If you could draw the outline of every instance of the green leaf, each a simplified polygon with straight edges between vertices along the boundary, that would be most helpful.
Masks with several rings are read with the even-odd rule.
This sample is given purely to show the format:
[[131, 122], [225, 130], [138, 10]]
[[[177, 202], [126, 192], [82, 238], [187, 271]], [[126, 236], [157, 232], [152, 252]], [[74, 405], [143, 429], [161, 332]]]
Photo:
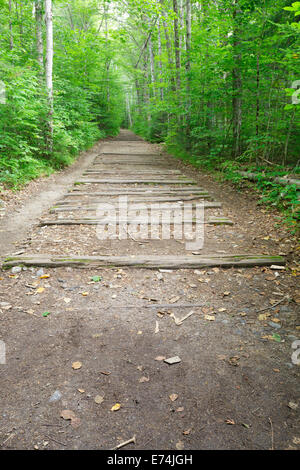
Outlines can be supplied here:
[[281, 336], [279, 334], [275, 333], [274, 332], [272, 336], [273, 338], [276, 342], [281, 342]]
[[90, 279], [94, 282], [99, 282], [103, 279], [102, 278], [101, 276], [95, 276]]
[[44, 312], [42, 316], [44, 317], [48, 317], [51, 313], [52, 312]]

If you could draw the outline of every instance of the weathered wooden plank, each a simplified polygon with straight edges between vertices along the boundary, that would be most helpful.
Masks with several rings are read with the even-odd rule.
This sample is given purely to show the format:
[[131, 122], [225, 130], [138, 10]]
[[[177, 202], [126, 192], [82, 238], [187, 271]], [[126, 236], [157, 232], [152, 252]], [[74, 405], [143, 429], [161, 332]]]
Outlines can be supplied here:
[[212, 267], [244, 267], [278, 265], [285, 265], [285, 259], [280, 256], [252, 255], [245, 254], [239, 255], [232, 254], [222, 255], [211, 255], [195, 256], [191, 255], [179, 256], [146, 255], [126, 256], [68, 256], [56, 256], [45, 254], [37, 255], [25, 255], [6, 258], [1, 266], [4, 270], [18, 265], [25, 266], [38, 266], [52, 268], [67, 266], [76, 267], [114, 266], [119, 267], [132, 267], [154, 269], [160, 268], [169, 269], [182, 269]]
[[[83, 218], [55, 219], [47, 219], [40, 221], [39, 226], [45, 226], [80, 225], [101, 225], [114, 224], [118, 225], [143, 223], [132, 218], [123, 219], [115, 220], [111, 219], [105, 220], [99, 218], [85, 217], [87, 218]], [[192, 219], [191, 223], [195, 224], [197, 222], [198, 224], [217, 225], [233, 225], [232, 221], [223, 217], [218, 220], [217, 218], [209, 218], [205, 221], [198, 220]], [[150, 225], [150, 221], [146, 218], [144, 225]], [[171, 222], [170, 225], [183, 225], [180, 223], [175, 223]], [[161, 226], [161, 223], [157, 224]]]
[[[63, 212], [72, 211], [70, 212], [77, 211], [95, 211], [104, 203], [109, 203], [118, 207], [120, 203], [113, 201], [103, 201], [99, 200], [98, 202], [94, 203], [89, 203], [88, 205], [84, 203], [80, 205], [66, 205], [59, 207], [56, 206], [50, 209], [51, 213]], [[221, 208], [222, 204], [217, 202], [213, 202], [201, 201], [205, 209], [217, 208]], [[167, 209], [179, 209], [183, 207], [183, 205], [177, 204], [178, 205], [172, 204], [164, 205], [157, 210], [161, 211]], [[191, 208], [196, 208], [196, 203], [191, 203]], [[146, 201], [139, 201], [146, 204], [148, 203], [147, 199]], [[133, 205], [136, 201], [132, 201]], [[128, 208], [130, 209], [130, 201]], [[128, 207], [127, 206], [122, 205], [122, 207]], [[156, 209], [150, 209], [153, 211]], [[148, 202], [151, 204], [151, 201]]]
[[66, 195], [67, 196], [78, 196], [78, 194], [85, 195], [105, 195], [109, 196], [114, 195], [139, 194], [144, 195], [158, 194], [169, 195], [174, 194], [178, 195], [182, 194], [187, 195], [190, 193], [194, 195], [195, 194], [209, 194], [207, 191], [199, 187], [194, 186], [191, 188], [184, 187], [180, 188], [132, 188], [121, 188], [119, 189], [115, 187], [112, 189], [108, 188], [102, 191], [98, 192], [87, 192], [85, 187], [84, 191], [79, 187], [72, 187]]
[[146, 179], [104, 179], [86, 180], [82, 179], [75, 182], [75, 185], [82, 184], [159, 184], [168, 185], [175, 184], [179, 185], [184, 184], [194, 185], [198, 183], [192, 180], [183, 179], [175, 180], [177, 179], [172, 180]]
[[[128, 204], [143, 203], [150, 203], [148, 204], [157, 203], [164, 203], [171, 202], [176, 203], [194, 201], [201, 202], [204, 200], [210, 200], [212, 199], [210, 195], [200, 195], [188, 197], [160, 197], [150, 196], [128, 195]], [[116, 197], [110, 198], [104, 197], [100, 198], [94, 197], [85, 198], [76, 200], [67, 198], [57, 202], [53, 207], [69, 206], [77, 204], [75, 203], [84, 204], [96, 204], [107, 203], [118, 204]]]

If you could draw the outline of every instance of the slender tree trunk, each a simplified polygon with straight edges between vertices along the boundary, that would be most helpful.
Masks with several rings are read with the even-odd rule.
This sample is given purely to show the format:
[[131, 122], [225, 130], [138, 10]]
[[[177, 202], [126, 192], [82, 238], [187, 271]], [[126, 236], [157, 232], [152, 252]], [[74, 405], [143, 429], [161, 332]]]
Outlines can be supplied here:
[[240, 155], [241, 149], [241, 137], [242, 115], [242, 87], [241, 64], [240, 37], [241, 33], [240, 24], [241, 10], [239, 9], [238, 0], [233, 0], [233, 57], [234, 65], [232, 74], [233, 90], [233, 100], [232, 104], [233, 108], [233, 157]]
[[46, 33], [46, 70], [45, 68], [46, 76], [46, 85], [48, 96], [48, 105], [49, 109], [48, 118], [48, 127], [49, 131], [48, 140], [48, 153], [52, 153], [53, 149], [53, 29], [52, 6], [52, 0], [45, 0], [45, 11]]
[[166, 45], [168, 60], [169, 67], [170, 73], [170, 79], [172, 86], [172, 90], [175, 90], [174, 71], [172, 55], [172, 50], [170, 38], [168, 31], [167, 25], [165, 21], [163, 21], [164, 32], [165, 34]]
[[191, 24], [192, 20], [191, 11], [191, 0], [186, 0], [186, 84], [187, 82], [186, 88], [187, 98], [186, 96], [187, 110], [187, 123], [189, 123], [190, 119], [191, 98], [190, 94], [191, 68]]
[[177, 0], [173, 0], [173, 9], [175, 14], [174, 21], [174, 44], [175, 52], [176, 74], [176, 83], [177, 91], [181, 90], [180, 89], [181, 83], [180, 70], [181, 66], [180, 53], [179, 29], [178, 17], [179, 18], [178, 4]]
[[9, 0], [9, 22], [10, 40], [10, 50], [13, 50], [14, 46], [13, 32], [12, 23], [12, 0]]
[[[154, 59], [153, 46], [152, 39], [152, 35], [151, 35], [148, 42], [148, 46], [150, 63], [150, 77], [151, 81], [152, 95], [155, 96], [155, 76]], [[150, 20], [149, 22], [149, 26], [151, 26]]]
[[159, 63], [158, 61], [159, 72], [160, 92], [160, 98], [162, 102], [164, 98], [164, 92], [162, 86], [163, 80], [163, 76], [162, 57], [162, 51], [161, 32], [161, 27], [160, 18], [159, 16], [157, 24], [158, 32], [158, 45]]
[[40, 75], [42, 76], [44, 72], [44, 61], [43, 40], [42, 26], [43, 18], [43, 11], [42, 0], [36, 0], [35, 3], [35, 7], [36, 29], [36, 37], [37, 49], [38, 61], [40, 69]]

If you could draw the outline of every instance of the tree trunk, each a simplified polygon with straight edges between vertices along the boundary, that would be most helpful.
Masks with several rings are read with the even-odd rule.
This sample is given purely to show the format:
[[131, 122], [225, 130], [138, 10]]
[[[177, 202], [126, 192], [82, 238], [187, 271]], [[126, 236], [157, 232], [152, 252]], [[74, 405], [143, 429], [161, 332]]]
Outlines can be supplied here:
[[173, 9], [175, 14], [174, 21], [174, 44], [175, 52], [176, 74], [176, 87], [178, 92], [180, 89], [181, 84], [180, 69], [181, 68], [180, 51], [179, 29], [178, 17], [179, 18], [178, 4], [177, 0], [173, 0]]
[[36, 40], [37, 46], [38, 62], [40, 69], [40, 75], [42, 76], [44, 72], [44, 61], [43, 42], [42, 25], [43, 17], [43, 13], [42, 0], [35, 0], [35, 6], [36, 28]]
[[[152, 33], [149, 38], [148, 45], [149, 54], [150, 62], [150, 73], [151, 83], [152, 95], [155, 96], [155, 76], [154, 59], [153, 48], [152, 37]], [[151, 28], [151, 23], [149, 19], [149, 28]]]
[[14, 46], [13, 32], [12, 23], [12, 0], [9, 0], [9, 22], [10, 40], [10, 50], [13, 50]]
[[158, 30], [158, 50], [159, 60], [158, 64], [159, 68], [159, 72], [160, 90], [160, 98], [162, 102], [164, 98], [164, 92], [162, 86], [163, 78], [162, 55], [162, 50], [161, 33], [161, 29], [160, 18], [159, 16], [157, 24]]
[[191, 0], [186, 0], [186, 84], [187, 82], [186, 89], [187, 95], [186, 99], [187, 107], [187, 123], [189, 123], [190, 119], [191, 98], [190, 95], [190, 84], [191, 76], [190, 78], [191, 68], [191, 22], [192, 18], [191, 13]]
[[241, 137], [242, 115], [242, 87], [241, 64], [241, 54], [240, 47], [241, 43], [240, 36], [241, 35], [240, 24], [241, 11], [239, 8], [238, 1], [234, 0], [233, 3], [234, 7], [233, 12], [233, 59], [234, 63], [232, 75], [233, 93], [233, 98], [232, 102], [233, 110], [233, 157], [239, 156], [241, 151]]
[[53, 30], [52, 7], [52, 0], [45, 0], [45, 11], [46, 33], [46, 85], [48, 97], [48, 105], [49, 109], [48, 116], [48, 143], [47, 148], [49, 155], [53, 150]]

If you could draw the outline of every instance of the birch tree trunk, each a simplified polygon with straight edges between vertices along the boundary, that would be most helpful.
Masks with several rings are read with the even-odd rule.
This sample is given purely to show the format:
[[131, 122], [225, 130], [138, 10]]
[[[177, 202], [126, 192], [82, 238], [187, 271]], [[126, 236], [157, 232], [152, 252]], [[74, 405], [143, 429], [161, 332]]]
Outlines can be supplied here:
[[13, 34], [12, 21], [12, 0], [9, 0], [9, 22], [10, 40], [10, 50], [13, 50], [14, 46]]
[[187, 83], [186, 87], [187, 95], [187, 119], [189, 123], [190, 117], [191, 98], [190, 95], [190, 84], [191, 76], [190, 78], [191, 68], [191, 29], [192, 25], [191, 4], [191, 0], [186, 0], [186, 75], [187, 75], [186, 79]]
[[174, 45], [175, 51], [176, 73], [176, 87], [178, 92], [180, 89], [181, 84], [180, 69], [181, 68], [180, 51], [179, 29], [178, 19], [179, 17], [178, 4], [177, 0], [173, 0], [173, 9], [175, 14], [174, 23]]
[[158, 48], [159, 60], [158, 64], [159, 68], [159, 72], [160, 92], [160, 98], [162, 102], [164, 99], [164, 92], [162, 87], [163, 77], [162, 57], [162, 50], [161, 31], [161, 21], [159, 16], [157, 23], [158, 33]]
[[36, 37], [37, 49], [38, 61], [40, 69], [40, 75], [42, 76], [44, 72], [44, 65], [43, 38], [42, 29], [43, 15], [43, 11], [42, 0], [35, 0], [35, 7], [36, 29]]
[[241, 41], [240, 37], [241, 33], [240, 24], [241, 11], [238, 4], [238, 0], [233, 0], [233, 59], [234, 63], [232, 75], [233, 93], [233, 98], [232, 102], [233, 110], [233, 156], [236, 157], [241, 153], [241, 138], [242, 116], [242, 86], [241, 65], [242, 63], [241, 58], [240, 45]]
[[[154, 97], [155, 95], [155, 77], [154, 58], [153, 48], [152, 37], [152, 33], [149, 38], [148, 45], [149, 54], [150, 62], [150, 70], [151, 86], [153, 94]], [[151, 24], [149, 19], [149, 27], [151, 27]]]
[[48, 105], [49, 109], [48, 118], [48, 126], [49, 132], [47, 149], [50, 154], [53, 150], [53, 29], [52, 6], [52, 0], [45, 0], [45, 12], [46, 34], [46, 66], [45, 70], [46, 76], [46, 85], [48, 97]]

